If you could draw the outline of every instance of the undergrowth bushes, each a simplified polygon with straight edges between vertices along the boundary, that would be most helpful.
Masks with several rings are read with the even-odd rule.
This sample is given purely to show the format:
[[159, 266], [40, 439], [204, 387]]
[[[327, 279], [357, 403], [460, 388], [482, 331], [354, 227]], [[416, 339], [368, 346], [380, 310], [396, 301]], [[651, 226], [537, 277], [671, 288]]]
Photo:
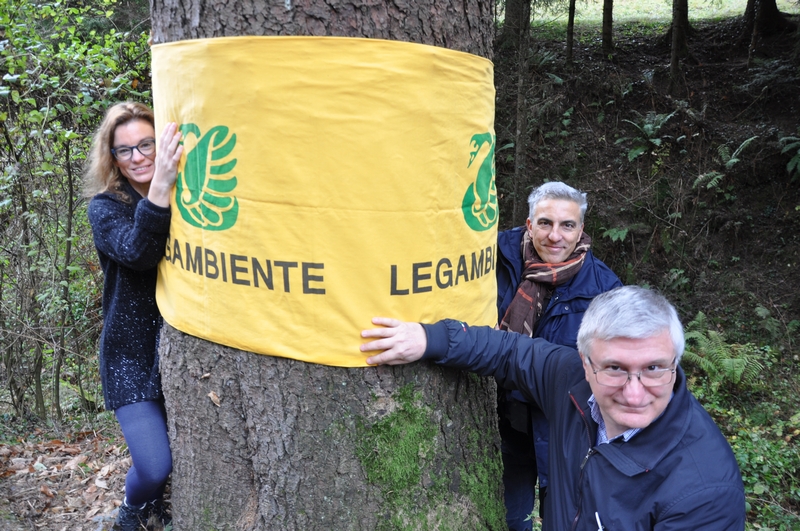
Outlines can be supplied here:
[[101, 0], [88, 4], [62, 1], [0, 0], [0, 215], [0, 359], [3, 411], [25, 416], [33, 412], [40, 418], [62, 417], [62, 404], [75, 404], [76, 412], [97, 410], [99, 398], [95, 344], [99, 330], [99, 271], [81, 196], [82, 168], [93, 131], [109, 104], [123, 99], [149, 100], [149, 52], [146, 33], [122, 31], [115, 26], [114, 0]]

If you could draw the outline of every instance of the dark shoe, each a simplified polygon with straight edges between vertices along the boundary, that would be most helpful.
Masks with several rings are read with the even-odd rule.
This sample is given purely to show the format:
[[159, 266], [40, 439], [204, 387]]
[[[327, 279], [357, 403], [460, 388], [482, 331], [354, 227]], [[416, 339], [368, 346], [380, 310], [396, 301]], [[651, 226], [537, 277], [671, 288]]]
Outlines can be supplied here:
[[163, 499], [158, 499], [150, 502], [152, 516], [156, 518], [161, 524], [165, 530], [171, 529], [172, 522], [172, 518], [170, 510], [168, 506]]
[[148, 503], [138, 508], [128, 505], [126, 500], [119, 508], [116, 520], [111, 531], [144, 531], [147, 529], [146, 525], [151, 508]]

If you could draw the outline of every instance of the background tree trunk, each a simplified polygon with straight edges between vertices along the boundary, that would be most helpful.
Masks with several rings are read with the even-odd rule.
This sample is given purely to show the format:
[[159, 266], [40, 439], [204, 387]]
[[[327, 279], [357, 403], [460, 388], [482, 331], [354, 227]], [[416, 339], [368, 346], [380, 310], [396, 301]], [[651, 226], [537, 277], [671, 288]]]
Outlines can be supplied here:
[[683, 85], [680, 73], [680, 59], [686, 57], [688, 53], [688, 46], [686, 37], [688, 30], [688, 0], [673, 0], [672, 13], [671, 44], [670, 73], [669, 93], [676, 97], [679, 87]]
[[522, 28], [530, 28], [530, 5], [532, 0], [506, 0], [505, 4], [504, 19], [500, 41], [500, 46], [504, 47], [518, 45]]
[[[798, 25], [785, 17], [778, 8], [775, 0], [748, 0], [745, 10], [743, 32], [739, 39], [751, 39], [751, 36], [755, 33], [766, 37], [782, 31], [795, 31]], [[756, 27], [756, 20], [759, 22]]]
[[613, 0], [604, 0], [603, 5], [602, 36], [602, 48], [604, 55], [608, 56], [608, 55], [613, 53]]
[[[531, 53], [530, 44], [530, 23], [519, 33], [519, 41], [517, 47], [517, 88], [516, 111], [516, 124], [514, 138], [515, 153], [514, 164], [513, 194], [515, 198], [523, 197], [522, 184], [525, 177], [527, 163], [527, 150], [529, 146], [528, 119], [530, 108], [527, 102], [528, 80], [530, 76], [528, 59]], [[512, 210], [512, 219], [519, 219], [520, 215], [517, 211], [523, 209], [521, 200], [514, 200]], [[525, 20], [530, 20], [531, 3], [526, 3], [523, 7], [523, 16]]]
[[574, 25], [576, 6], [576, 0], [569, 0], [568, 13], [567, 35], [566, 40], [567, 40], [566, 57], [566, 64], [572, 64], [573, 58], [574, 29]]
[[[504, 529], [494, 381], [421, 363], [401, 368], [335, 368], [243, 352], [195, 338], [166, 325], [161, 336], [160, 355], [174, 461], [172, 500], [176, 531], [279, 529], [283, 530], [460, 529]], [[326, 35], [391, 39], [440, 46], [492, 58], [493, 2], [474, 0], [463, 2], [421, 0], [413, 4], [385, 2], [344, 2], [333, 5], [317, 0], [271, 4], [238, 1], [154, 0], [151, 5], [154, 42], [238, 35]]]

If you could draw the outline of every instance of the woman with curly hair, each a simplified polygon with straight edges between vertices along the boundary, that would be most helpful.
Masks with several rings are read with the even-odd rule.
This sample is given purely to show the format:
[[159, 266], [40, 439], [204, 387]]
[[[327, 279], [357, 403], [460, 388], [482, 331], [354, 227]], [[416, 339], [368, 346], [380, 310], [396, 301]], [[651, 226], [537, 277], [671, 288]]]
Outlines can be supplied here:
[[164, 520], [169, 517], [163, 509], [162, 496], [172, 465], [158, 363], [157, 347], [161, 318], [155, 299], [158, 261], [164, 256], [170, 223], [169, 199], [176, 179], [178, 165], [183, 149], [175, 122], [166, 125], [157, 144], [152, 110], [141, 103], [124, 102], [110, 107], [94, 137], [85, 180], [85, 195], [90, 198], [88, 215], [104, 276], [103, 303], [104, 324], [100, 342], [100, 370], [106, 409], [113, 410], [120, 425], [131, 455], [132, 464], [126, 476], [125, 496], [112, 529], [124, 531], [142, 529], [152, 512]]

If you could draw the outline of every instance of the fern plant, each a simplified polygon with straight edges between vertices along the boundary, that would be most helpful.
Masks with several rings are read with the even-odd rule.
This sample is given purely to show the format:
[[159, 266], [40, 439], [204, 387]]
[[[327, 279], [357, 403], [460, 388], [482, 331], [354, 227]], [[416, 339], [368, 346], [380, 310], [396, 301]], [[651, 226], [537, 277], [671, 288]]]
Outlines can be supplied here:
[[611, 239], [613, 242], [620, 241], [620, 242], [624, 241], [629, 231], [630, 227], [614, 227], [607, 229], [603, 227], [600, 229], [604, 231], [601, 236], [607, 238]]
[[744, 140], [736, 150], [732, 153], [730, 152], [730, 148], [725, 144], [720, 145], [717, 150], [721, 160], [724, 165], [726, 170], [729, 170], [740, 161], [741, 153], [759, 136], [757, 135]]
[[800, 330], [800, 321], [794, 320], [787, 323], [783, 321], [779, 312], [777, 312], [779, 318], [774, 317], [771, 310], [759, 305], [755, 308], [755, 312], [761, 320], [760, 325], [770, 336], [771, 340], [776, 342], [781, 341], [785, 341], [790, 346], [795, 342], [794, 338], [798, 330]]
[[[720, 145], [717, 150], [720, 160], [725, 170], [731, 170], [741, 159], [741, 153], [759, 136], [757, 135], [744, 140], [732, 154], [730, 148], [725, 144]], [[697, 177], [693, 184], [693, 188], [697, 188], [703, 185], [708, 189], [719, 189], [721, 180], [725, 177], [725, 174], [719, 171], [713, 170]]]
[[660, 132], [663, 127], [675, 114], [675, 112], [668, 114], [658, 114], [652, 111], [644, 115], [634, 111], [638, 118], [638, 121], [622, 120], [634, 126], [637, 131], [637, 136], [633, 137], [626, 137], [618, 139], [614, 144], [619, 144], [631, 140], [633, 141], [633, 146], [628, 152], [628, 160], [631, 161], [653, 148], [661, 146], [664, 137], [660, 136]]
[[798, 136], [789, 136], [780, 139], [780, 143], [784, 146], [781, 152], [782, 154], [791, 153], [792, 157], [787, 164], [787, 170], [793, 181], [799, 177], [800, 177], [800, 128], [798, 128]]
[[714, 170], [712, 171], [699, 175], [693, 184], [693, 188], [697, 188], [703, 185], [705, 185], [707, 189], [711, 189], [719, 187], [720, 182], [725, 176], [724, 174]]
[[699, 311], [697, 315], [686, 327], [685, 337], [687, 344], [683, 359], [706, 372], [712, 384], [716, 387], [720, 384], [727, 383], [737, 385], [749, 385], [755, 382], [764, 367], [759, 360], [760, 354], [758, 347], [750, 343], [744, 344], [727, 344], [723, 334], [709, 328], [706, 315]]

